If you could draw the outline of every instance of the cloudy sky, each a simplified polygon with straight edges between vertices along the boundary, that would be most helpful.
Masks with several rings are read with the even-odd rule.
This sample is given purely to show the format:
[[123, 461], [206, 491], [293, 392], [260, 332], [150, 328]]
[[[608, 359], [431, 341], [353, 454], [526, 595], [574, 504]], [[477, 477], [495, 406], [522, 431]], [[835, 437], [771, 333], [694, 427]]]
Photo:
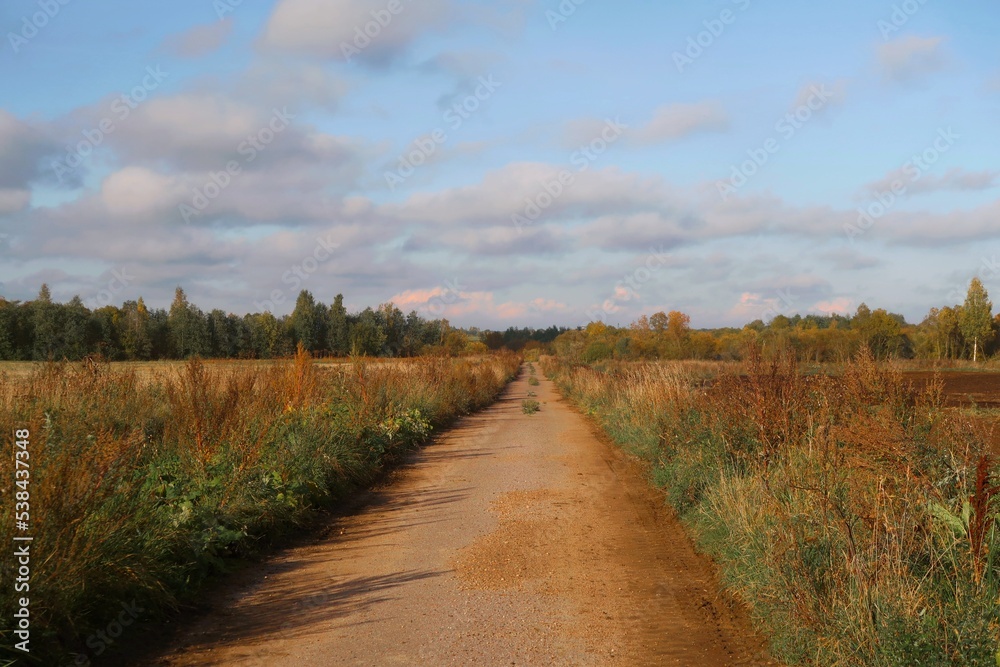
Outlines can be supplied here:
[[276, 0], [122, 1], [4, 0], [0, 13], [0, 296], [30, 300], [45, 281], [59, 301], [77, 294], [92, 306], [142, 297], [165, 308], [178, 284], [204, 309], [288, 312], [302, 287], [327, 303], [340, 291], [353, 310], [385, 302], [477, 326], [577, 324], [596, 319], [625, 325], [641, 314], [677, 308], [691, 315], [694, 327], [737, 325], [779, 312], [852, 312], [861, 301], [920, 320], [930, 307], [955, 302], [975, 274], [1000, 297], [1000, 140], [1000, 60], [996, 46], [1000, 15], [992, 1], [848, 0], [836, 3], [742, 0], [674, 3], [592, 0]]

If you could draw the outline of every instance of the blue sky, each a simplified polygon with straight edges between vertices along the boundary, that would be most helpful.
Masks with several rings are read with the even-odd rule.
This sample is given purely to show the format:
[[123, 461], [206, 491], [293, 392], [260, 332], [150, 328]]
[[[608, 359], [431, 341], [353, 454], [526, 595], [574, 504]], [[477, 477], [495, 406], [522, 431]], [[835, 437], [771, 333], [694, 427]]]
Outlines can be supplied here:
[[641, 314], [680, 308], [696, 327], [739, 325], [780, 312], [852, 312], [861, 301], [920, 320], [931, 307], [955, 303], [974, 274], [992, 291], [1000, 280], [994, 238], [1000, 225], [996, 121], [1000, 107], [1000, 64], [995, 46], [1000, 14], [987, 2], [762, 3], [755, 0], [650, 4], [627, 1], [300, 0], [101, 3], [100, 10], [79, 0], [9, 0], [0, 10], [0, 296], [30, 300], [44, 281], [60, 301], [78, 294], [92, 307], [142, 297], [164, 307], [179, 283], [202, 308], [288, 313], [300, 288], [328, 303], [340, 292], [354, 309], [387, 301], [465, 326], [577, 325], [596, 319], [625, 325]]

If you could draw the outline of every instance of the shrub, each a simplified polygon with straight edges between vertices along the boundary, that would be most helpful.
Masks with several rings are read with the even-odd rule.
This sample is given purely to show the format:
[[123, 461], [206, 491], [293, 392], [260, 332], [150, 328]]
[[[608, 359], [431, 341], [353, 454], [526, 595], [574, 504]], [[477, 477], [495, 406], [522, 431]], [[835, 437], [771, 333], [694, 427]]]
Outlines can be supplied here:
[[522, 410], [524, 414], [530, 415], [535, 413], [539, 411], [540, 405], [538, 401], [530, 399], [522, 400]]

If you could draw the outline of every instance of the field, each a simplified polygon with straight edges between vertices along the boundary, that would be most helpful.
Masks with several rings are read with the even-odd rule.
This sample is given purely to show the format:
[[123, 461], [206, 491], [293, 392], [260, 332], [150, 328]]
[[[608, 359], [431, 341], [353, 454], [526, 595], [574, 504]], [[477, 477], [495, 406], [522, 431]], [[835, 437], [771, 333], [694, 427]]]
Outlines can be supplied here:
[[843, 665], [994, 665], [1000, 645], [1000, 570], [996, 561], [1000, 540], [996, 530], [995, 408], [1000, 400], [1000, 375], [945, 369], [940, 374], [878, 362], [863, 352], [851, 363], [830, 369], [801, 368], [790, 358], [763, 359], [758, 352], [742, 364], [712, 371], [689, 364], [618, 362], [581, 366], [549, 358], [542, 361], [547, 374], [620, 445], [649, 462], [652, 474], [703, 550], [718, 561], [729, 588], [748, 604], [760, 627], [767, 629], [775, 655], [790, 664]]
[[[168, 610], [195, 596], [208, 578], [227, 569], [231, 558], [254, 554], [295, 528], [309, 523], [318, 510], [370, 483], [383, 467], [458, 417], [490, 404], [517, 371], [520, 359], [512, 354], [460, 359], [432, 358], [398, 362], [315, 363], [302, 351], [293, 361], [259, 362], [132, 364], [71, 363], [6, 366], [0, 381], [0, 426], [5, 433], [28, 428], [31, 550], [32, 652], [44, 665], [94, 646], [92, 632], [107, 621], [108, 610], [134, 604], [148, 610]], [[0, 632], [5, 649], [13, 645], [14, 597], [2, 596]], [[12, 545], [15, 505], [9, 501], [0, 511], [0, 541]], [[0, 464], [0, 488], [7, 499], [14, 495], [14, 454]]]

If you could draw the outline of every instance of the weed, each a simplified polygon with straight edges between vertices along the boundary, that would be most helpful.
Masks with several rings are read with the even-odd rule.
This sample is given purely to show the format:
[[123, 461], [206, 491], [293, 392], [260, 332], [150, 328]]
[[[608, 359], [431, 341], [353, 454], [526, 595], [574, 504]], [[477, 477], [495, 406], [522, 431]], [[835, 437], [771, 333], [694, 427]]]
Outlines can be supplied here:
[[543, 371], [617, 442], [651, 462], [654, 477], [703, 549], [719, 561], [727, 585], [746, 601], [755, 619], [770, 632], [774, 652], [790, 664], [881, 665], [995, 664], [1000, 623], [1000, 543], [995, 522], [998, 490], [983, 428], [961, 414], [942, 410], [940, 384], [916, 393], [896, 367], [880, 362], [864, 349], [837, 375], [803, 374], [790, 355], [767, 357], [752, 349], [741, 366], [719, 366], [714, 376], [691, 364], [613, 362], [589, 367], [543, 358]]
[[[12, 382], [0, 381], [0, 430], [30, 429], [32, 530], [45, 557], [32, 561], [32, 655], [39, 647], [41, 664], [63, 664], [70, 651], [87, 651], [81, 640], [106, 621], [106, 612], [130, 601], [154, 613], [193, 599], [204, 580], [227, 568], [230, 559], [251, 554], [312, 517], [316, 510], [371, 482], [380, 469], [459, 416], [491, 403], [519, 369], [520, 359], [510, 353], [474, 359], [431, 358], [401, 362], [367, 361], [331, 366], [315, 364], [301, 349], [293, 361], [252, 365], [207, 363], [195, 360], [140, 377], [134, 368], [107, 363], [44, 363]], [[13, 596], [0, 596], [0, 644], [12, 647]], [[0, 540], [11, 544], [14, 503], [0, 505]], [[13, 456], [0, 458], [0, 493], [12, 496]], [[0, 648], [0, 663], [13, 655]]]
[[524, 414], [531, 415], [539, 411], [540, 405], [537, 400], [528, 399], [522, 401], [522, 410]]

